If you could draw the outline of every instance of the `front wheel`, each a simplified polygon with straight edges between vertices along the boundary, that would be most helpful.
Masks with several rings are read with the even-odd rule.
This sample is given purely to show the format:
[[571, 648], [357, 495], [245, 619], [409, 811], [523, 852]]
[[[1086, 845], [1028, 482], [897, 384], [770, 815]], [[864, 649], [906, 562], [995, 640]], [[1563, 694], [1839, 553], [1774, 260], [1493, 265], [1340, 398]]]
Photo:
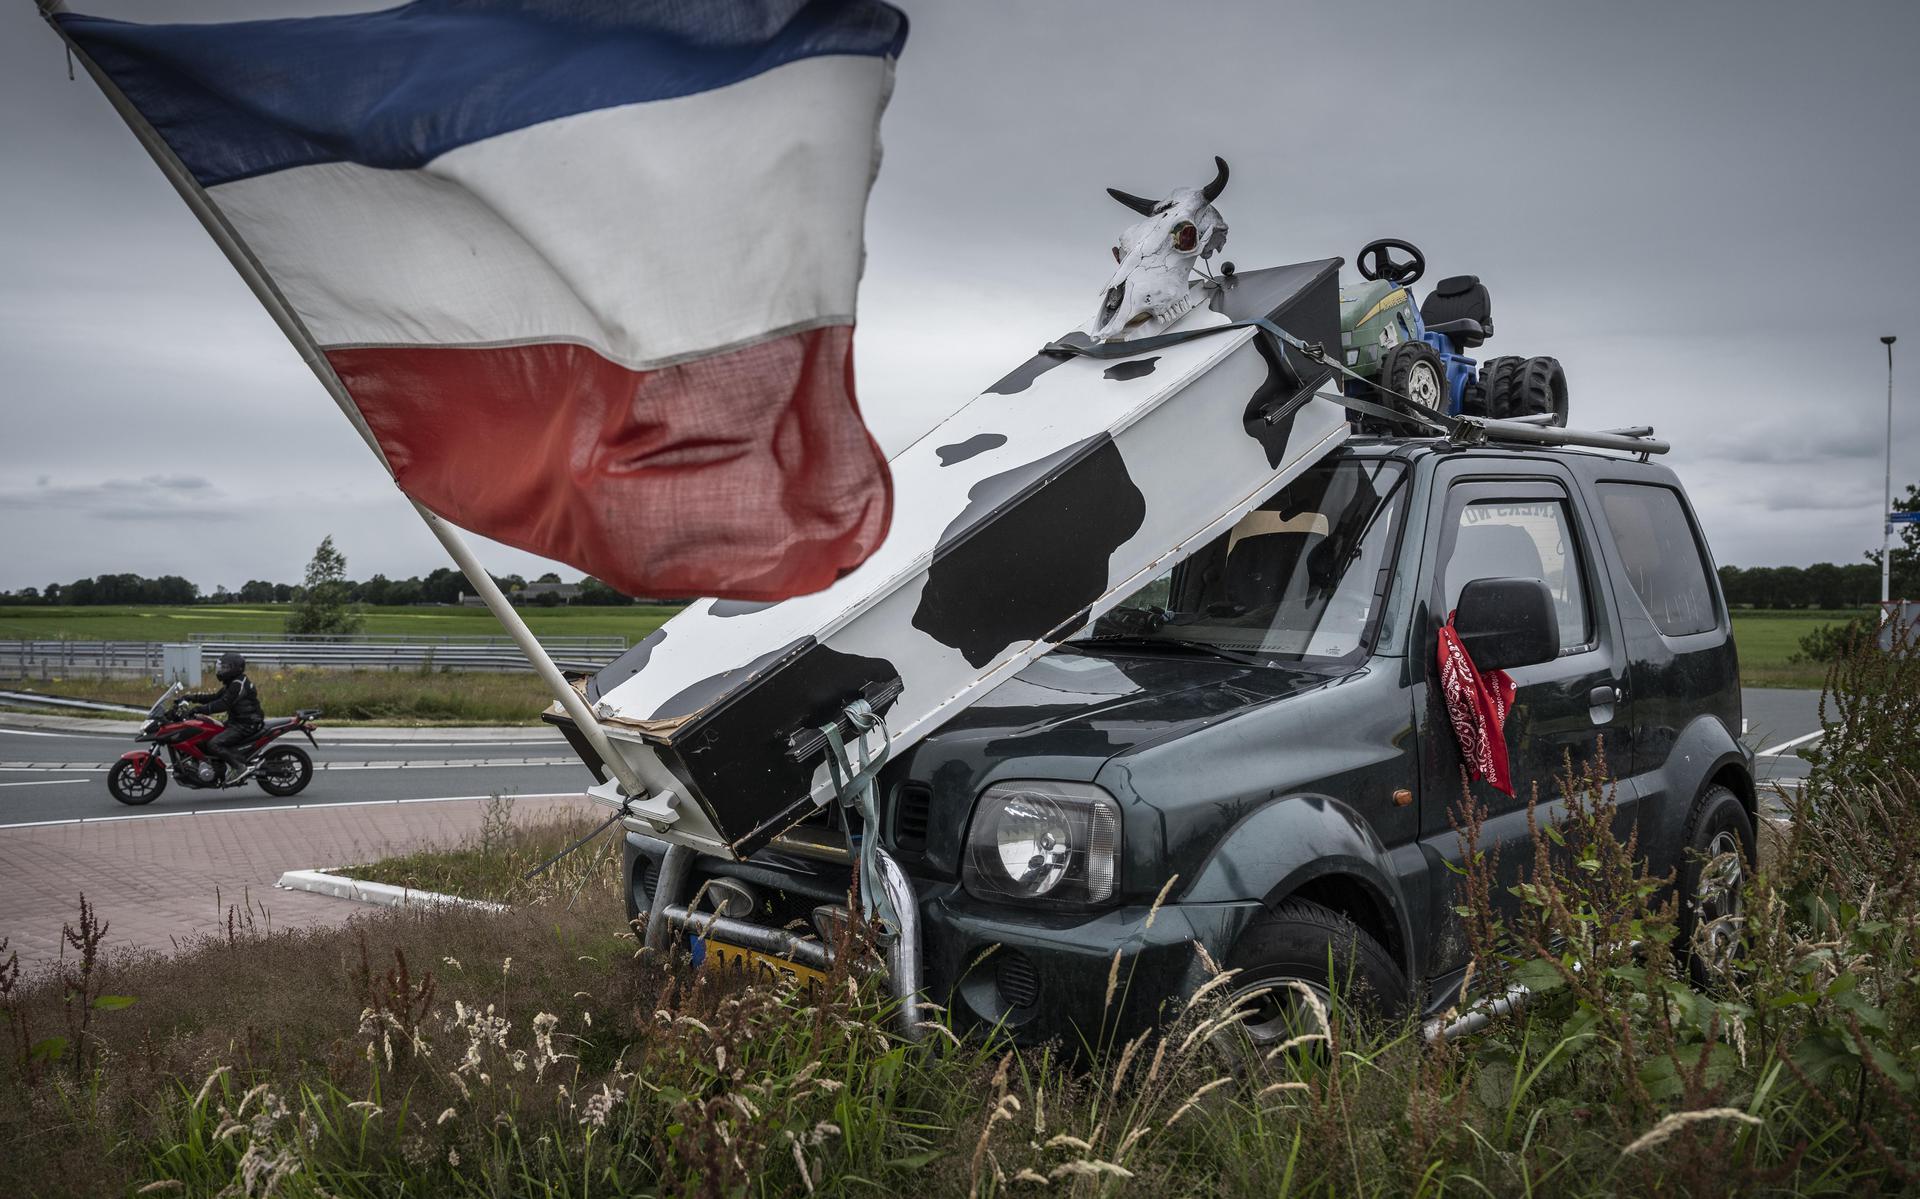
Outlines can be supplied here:
[[111, 768], [107, 781], [109, 790], [117, 801], [130, 806], [138, 806], [153, 802], [164, 790], [168, 781], [165, 767], [151, 760], [146, 770], [132, 760], [122, 759]]
[[1355, 1011], [1375, 1018], [1395, 1016], [1407, 1006], [1411, 992], [1404, 973], [1388, 950], [1346, 916], [1313, 902], [1294, 899], [1257, 918], [1242, 935], [1227, 963], [1239, 971], [1227, 1005], [1245, 1004], [1248, 1009], [1238, 1028], [1229, 1032], [1220, 1048], [1229, 1058], [1258, 1056], [1299, 1035], [1325, 1031], [1318, 1022], [1337, 994]]
[[[1412, 400], [1430, 410], [1445, 413], [1450, 405], [1446, 368], [1437, 351], [1424, 342], [1404, 342], [1392, 348], [1382, 361], [1379, 380], [1388, 393], [1389, 406], [1399, 406], [1400, 396]], [[1423, 421], [1411, 419], [1388, 432], [1399, 435], [1418, 435], [1427, 430]]]
[[293, 746], [281, 746], [267, 750], [255, 779], [264, 791], [278, 797], [292, 796], [303, 790], [310, 780], [313, 772], [313, 764], [305, 751]]

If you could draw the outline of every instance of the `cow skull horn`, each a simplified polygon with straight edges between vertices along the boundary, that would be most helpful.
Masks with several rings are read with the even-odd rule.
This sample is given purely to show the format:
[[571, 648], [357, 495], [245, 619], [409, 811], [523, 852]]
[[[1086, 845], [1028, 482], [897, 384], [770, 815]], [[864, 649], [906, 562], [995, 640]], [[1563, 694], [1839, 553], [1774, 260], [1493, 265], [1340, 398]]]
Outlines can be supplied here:
[[1114, 188], [1106, 188], [1108, 194], [1117, 201], [1132, 210], [1142, 215], [1151, 215], [1159, 202], [1124, 192]]
[[1217, 167], [1217, 174], [1214, 180], [1203, 187], [1202, 194], [1207, 203], [1212, 203], [1220, 196], [1228, 182], [1229, 172], [1228, 164], [1220, 156], [1215, 156], [1214, 160]]

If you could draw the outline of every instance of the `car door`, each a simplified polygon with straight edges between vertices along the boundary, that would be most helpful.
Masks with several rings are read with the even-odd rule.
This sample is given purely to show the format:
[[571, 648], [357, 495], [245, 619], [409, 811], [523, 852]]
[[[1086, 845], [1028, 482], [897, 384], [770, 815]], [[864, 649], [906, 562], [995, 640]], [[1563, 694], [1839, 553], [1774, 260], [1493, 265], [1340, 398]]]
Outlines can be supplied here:
[[[1598, 555], [1594, 523], [1571, 479], [1552, 462], [1528, 463], [1525, 474], [1495, 473], [1496, 467], [1466, 459], [1443, 466], [1436, 480], [1432, 558], [1424, 580], [1425, 614], [1418, 622], [1424, 695], [1419, 698], [1421, 824], [1428, 850], [1456, 866], [1462, 858], [1454, 826], [1463, 798], [1462, 758], [1438, 682], [1435, 654], [1438, 634], [1466, 582], [1483, 577], [1539, 578], [1553, 594], [1560, 649], [1554, 659], [1509, 671], [1517, 690], [1504, 729], [1515, 793], [1509, 796], [1478, 780], [1465, 789], [1487, 813], [1480, 846], [1497, 851], [1502, 882], [1511, 886], [1531, 859], [1526, 807], [1537, 793], [1543, 823], [1564, 807], [1559, 780], [1569, 763], [1577, 770], [1597, 762], [1609, 778], [1625, 777], [1631, 762], [1630, 715], [1623, 641]], [[1621, 828], [1632, 822], [1631, 797], [1622, 791]], [[1463, 961], [1464, 946], [1449, 943], [1444, 947]], [[1503, 885], [1495, 900], [1512, 905]]]

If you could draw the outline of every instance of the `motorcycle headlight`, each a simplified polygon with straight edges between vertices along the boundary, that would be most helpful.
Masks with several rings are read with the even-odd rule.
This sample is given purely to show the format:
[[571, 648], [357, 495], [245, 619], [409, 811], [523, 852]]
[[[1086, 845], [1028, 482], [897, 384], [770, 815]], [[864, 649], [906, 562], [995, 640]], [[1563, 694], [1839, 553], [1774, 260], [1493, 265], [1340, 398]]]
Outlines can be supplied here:
[[963, 868], [963, 884], [969, 893], [984, 899], [1047, 900], [1067, 903], [1098, 904], [1115, 893], [1120, 849], [1120, 822], [1117, 804], [1103, 789], [1089, 784], [1049, 781], [1024, 781], [996, 784], [981, 795], [971, 823]]

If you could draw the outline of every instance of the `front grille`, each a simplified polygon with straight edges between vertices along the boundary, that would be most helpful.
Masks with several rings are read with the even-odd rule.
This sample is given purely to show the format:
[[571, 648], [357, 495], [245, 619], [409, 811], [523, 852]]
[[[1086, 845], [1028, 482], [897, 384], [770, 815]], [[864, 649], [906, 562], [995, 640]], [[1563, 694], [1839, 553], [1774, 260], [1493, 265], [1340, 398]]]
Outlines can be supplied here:
[[996, 980], [1001, 999], [1011, 1009], [1023, 1009], [1032, 1007], [1038, 1003], [1041, 987], [1040, 980], [1031, 960], [1022, 953], [1003, 949], [999, 955]]
[[646, 904], [651, 904], [655, 879], [655, 868], [653, 860], [643, 854], [635, 858], [633, 870], [633, 882], [637, 892], [637, 898], [643, 898]]
[[931, 800], [930, 787], [919, 783], [902, 784], [896, 795], [893, 836], [894, 847], [903, 852], [922, 853], [926, 850]]

